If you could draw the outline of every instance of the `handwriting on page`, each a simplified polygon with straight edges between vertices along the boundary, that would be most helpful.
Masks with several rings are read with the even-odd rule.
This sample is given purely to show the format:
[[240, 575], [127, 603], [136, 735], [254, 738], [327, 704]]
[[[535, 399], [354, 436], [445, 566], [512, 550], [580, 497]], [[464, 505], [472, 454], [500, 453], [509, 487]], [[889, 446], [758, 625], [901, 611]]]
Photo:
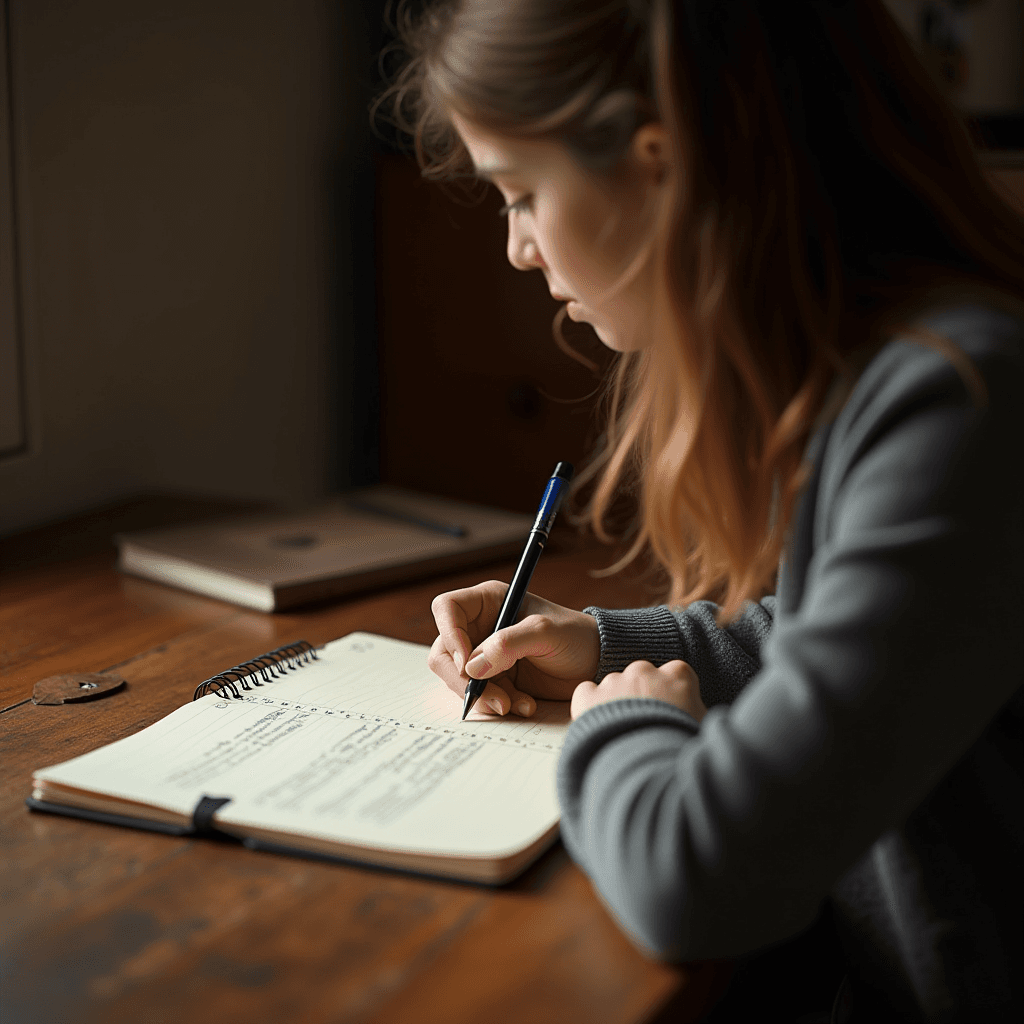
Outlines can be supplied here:
[[[246, 778], [256, 807], [364, 822], [386, 828], [428, 798], [441, 786], [459, 785], [455, 777], [483, 750], [515, 749], [490, 733], [458, 735], [454, 730], [441, 730], [355, 714], [266, 706], [275, 702], [262, 698], [235, 704], [208, 705], [207, 715], [219, 708], [224, 717], [239, 723], [228, 738], [220, 727], [205, 744], [199, 736], [178, 752], [181, 759], [159, 784], [181, 792], [215, 788], [230, 791]], [[546, 743], [522, 742], [518, 745], [555, 755]], [[261, 785], [252, 791], [252, 775], [257, 775]], [[500, 768], [491, 758], [491, 771]]]
[[419, 734], [411, 737], [394, 727], [364, 724], [299, 771], [255, 797], [257, 806], [267, 803], [284, 810], [304, 810], [314, 803], [316, 813], [330, 817], [353, 816], [368, 819], [380, 825], [388, 825], [429, 795], [453, 771], [470, 760], [480, 748], [480, 743], [460, 743], [449, 737]]
[[204, 794], [231, 798], [218, 813], [218, 821], [282, 833], [303, 832], [353, 843], [487, 855], [515, 847], [525, 835], [542, 834], [557, 817], [554, 769], [567, 728], [568, 710], [564, 703], [540, 702], [535, 717], [460, 721], [461, 700], [427, 670], [422, 647], [360, 634], [326, 646], [317, 660], [242, 688], [241, 700], [214, 693], [186, 705], [136, 735], [35, 774], [38, 780], [157, 806], [188, 817]]
[[[345, 640], [336, 642], [317, 660], [285, 678], [266, 683], [245, 694], [245, 700], [321, 714], [359, 714], [368, 720], [397, 722], [404, 726], [442, 730], [467, 738], [491, 737], [509, 744], [534, 745], [556, 750], [562, 745], [569, 719], [568, 702], [538, 701], [537, 711], [529, 720], [510, 715], [500, 718], [473, 713], [465, 723], [460, 722], [463, 701], [429, 671], [422, 648], [358, 633]], [[202, 700], [218, 700], [213, 695]]]
[[284, 709], [275, 710], [240, 728], [228, 739], [220, 739], [211, 746], [193, 752], [194, 759], [166, 777], [162, 783], [181, 789], [191, 789], [217, 780], [278, 744], [291, 734], [301, 729], [307, 715], [291, 715]]

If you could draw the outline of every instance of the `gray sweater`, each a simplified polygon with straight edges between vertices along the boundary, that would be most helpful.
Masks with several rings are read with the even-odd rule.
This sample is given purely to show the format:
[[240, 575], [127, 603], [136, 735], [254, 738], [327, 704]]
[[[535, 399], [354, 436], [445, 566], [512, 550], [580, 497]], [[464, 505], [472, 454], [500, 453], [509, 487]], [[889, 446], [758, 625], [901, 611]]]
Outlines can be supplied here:
[[919, 321], [948, 337], [970, 357], [988, 385], [987, 405], [977, 409], [955, 368], [932, 348], [899, 338], [883, 347], [863, 372], [838, 417], [813, 436], [807, 453], [814, 470], [799, 503], [774, 597], [749, 605], [736, 622], [719, 630], [711, 603], [618, 611], [591, 608], [601, 635], [600, 677], [638, 659], [658, 664], [681, 657], [695, 669], [708, 713], [701, 724], [666, 702], [637, 698], [599, 705], [572, 724], [558, 768], [564, 842], [620, 924], [642, 948], [669, 960], [733, 957], [785, 940], [808, 926], [828, 899], [847, 957], [855, 1020], [1018, 1021], [1022, 1014], [1024, 829], [1022, 582], [1022, 423], [1024, 419], [1024, 322], [982, 304], [937, 310]]

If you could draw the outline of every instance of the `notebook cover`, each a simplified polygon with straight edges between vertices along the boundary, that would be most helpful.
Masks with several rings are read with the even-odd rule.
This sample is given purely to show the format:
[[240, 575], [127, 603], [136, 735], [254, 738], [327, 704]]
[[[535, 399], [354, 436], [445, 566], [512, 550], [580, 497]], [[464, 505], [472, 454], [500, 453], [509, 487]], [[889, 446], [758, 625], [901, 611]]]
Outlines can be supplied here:
[[[514, 876], [497, 883], [468, 879], [385, 865], [376, 864], [369, 860], [359, 860], [248, 837], [242, 838], [212, 829], [201, 836], [237, 844], [255, 852], [262, 852], [327, 863], [333, 863], [375, 871], [383, 871], [391, 874], [410, 875], [456, 884], [500, 888], [511, 883], [535, 863], [557, 843], [557, 836], [548, 847]], [[24, 800], [29, 809], [34, 811], [175, 836], [200, 836], [191, 826], [181, 826], [53, 803], [29, 797]]]

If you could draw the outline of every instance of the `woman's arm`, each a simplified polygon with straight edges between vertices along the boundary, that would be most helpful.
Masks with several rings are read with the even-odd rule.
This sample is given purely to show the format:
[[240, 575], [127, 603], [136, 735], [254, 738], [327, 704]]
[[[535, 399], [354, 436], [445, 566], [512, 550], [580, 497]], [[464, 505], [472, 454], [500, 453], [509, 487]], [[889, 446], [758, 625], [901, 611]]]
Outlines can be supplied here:
[[559, 765], [564, 842], [626, 929], [642, 945], [668, 959], [738, 955], [788, 937], [810, 923], [828, 890], [883, 832], [904, 820], [966, 752], [1021, 684], [1022, 640], [1021, 481], [1019, 463], [1024, 388], [1018, 327], [1015, 341], [1005, 332], [959, 339], [988, 384], [988, 406], [976, 410], [957, 372], [936, 352], [908, 343], [889, 345], [866, 372], [829, 437], [813, 511], [814, 546], [805, 564], [791, 567], [804, 580], [800, 607], [776, 616], [759, 671], [732, 705], [713, 707], [699, 726], [688, 714], [660, 702], [628, 699], [598, 706], [573, 723]]
[[722, 629], [715, 624], [718, 606], [709, 601], [696, 601], [681, 611], [664, 607], [630, 610], [584, 609], [596, 618], [600, 637], [600, 661], [595, 683], [611, 672], [620, 672], [634, 661], [647, 661], [657, 666], [673, 660], [684, 660], [698, 675], [702, 701], [707, 707], [732, 702], [761, 666], [761, 649], [770, 634], [775, 606], [775, 596], [768, 596], [759, 603], [749, 603], [732, 623]]

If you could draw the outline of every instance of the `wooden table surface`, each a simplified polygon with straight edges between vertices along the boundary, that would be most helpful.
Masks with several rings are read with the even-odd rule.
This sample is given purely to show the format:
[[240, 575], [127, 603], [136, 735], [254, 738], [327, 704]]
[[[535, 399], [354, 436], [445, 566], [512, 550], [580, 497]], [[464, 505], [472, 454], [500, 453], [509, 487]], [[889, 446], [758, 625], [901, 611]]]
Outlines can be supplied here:
[[[143, 728], [189, 700], [196, 683], [230, 666], [300, 637], [319, 644], [359, 629], [429, 645], [435, 635], [429, 604], [436, 593], [489, 578], [507, 579], [514, 565], [505, 562], [292, 613], [262, 614], [118, 574], [107, 536], [126, 520], [124, 509], [0, 543], [0, 755], [2, 762], [0, 1017], [4, 1024], [214, 1022], [297, 1024], [328, 1022], [579, 1022], [697, 1021], [723, 987], [728, 970], [713, 964], [672, 967], [647, 960], [625, 939], [559, 843], [515, 883], [495, 889], [249, 851], [231, 842], [170, 837], [30, 812], [24, 806], [33, 769], [66, 760]], [[609, 564], [609, 551], [568, 540], [542, 558], [532, 589], [568, 606], [645, 604], [649, 596], [638, 581], [591, 579], [586, 570]], [[35, 681], [56, 673], [101, 671], [115, 667], [129, 681], [126, 690], [84, 705], [36, 706], [29, 700]]]

